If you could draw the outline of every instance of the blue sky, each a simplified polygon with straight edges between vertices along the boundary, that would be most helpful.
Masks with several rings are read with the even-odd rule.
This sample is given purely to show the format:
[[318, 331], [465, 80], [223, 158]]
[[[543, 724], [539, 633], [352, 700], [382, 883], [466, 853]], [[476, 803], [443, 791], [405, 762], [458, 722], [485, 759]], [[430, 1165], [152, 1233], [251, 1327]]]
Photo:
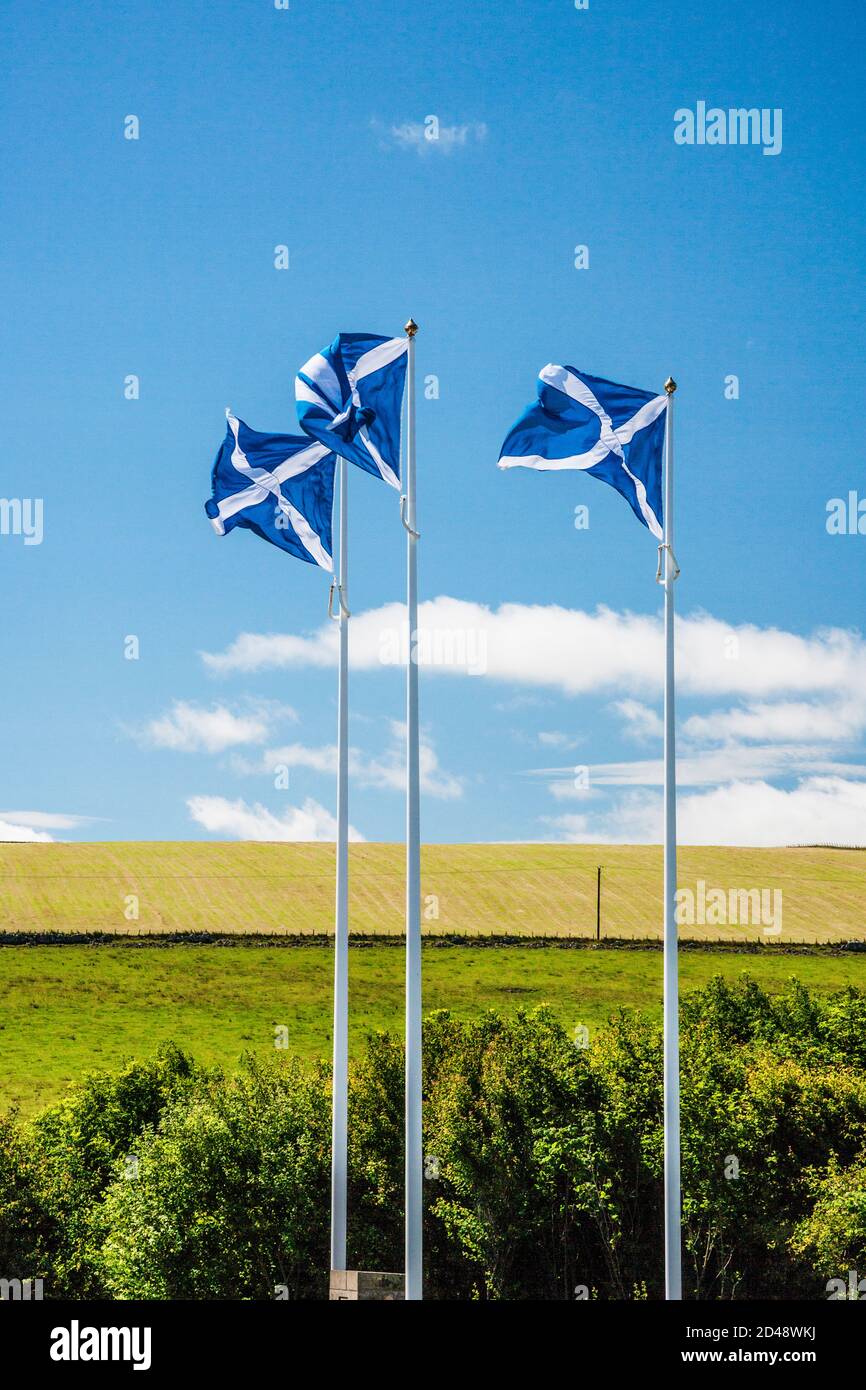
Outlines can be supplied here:
[[[845, 55], [862, 49], [866, 21], [848, 5], [660, 5], [611, 0], [406, 4], [246, 0], [31, 5], [14, 0], [4, 8], [5, 253], [0, 288], [6, 313], [4, 499], [43, 499], [42, 544], [0, 534], [3, 605], [1, 836], [23, 838], [326, 837], [332, 833], [335, 696], [323, 574], [242, 533], [217, 540], [202, 511], [227, 404], [258, 430], [294, 431], [296, 368], [340, 330], [392, 334], [417, 318], [419, 379], [438, 376], [439, 397], [418, 403], [421, 589], [428, 625], [474, 651], [474, 675], [454, 663], [421, 673], [426, 776], [422, 828], [426, 840], [659, 839], [661, 658], [655, 545], [615, 492], [580, 474], [498, 473], [497, 450], [549, 360], [652, 390], [676, 376], [680, 644], [681, 839], [736, 843], [866, 840], [866, 644], [861, 636], [866, 536], [827, 533], [829, 499], [866, 496], [862, 443], [863, 87]], [[377, 655], [404, 591], [402, 534], [392, 491], [357, 471], [351, 478], [353, 827], [367, 839], [400, 839], [402, 674]], [[783, 147], [676, 145], [674, 113], [698, 105], [781, 109]], [[274, 269], [275, 246], [289, 246], [290, 269]], [[589, 529], [574, 529], [576, 505], [589, 505]], [[575, 246], [589, 247], [589, 269], [575, 269]], [[140, 399], [124, 399], [128, 375], [139, 377]], [[429, 115], [441, 123], [437, 143], [422, 134]], [[123, 137], [128, 115], [139, 117], [139, 139]], [[125, 659], [126, 637], [138, 638], [138, 660]]]

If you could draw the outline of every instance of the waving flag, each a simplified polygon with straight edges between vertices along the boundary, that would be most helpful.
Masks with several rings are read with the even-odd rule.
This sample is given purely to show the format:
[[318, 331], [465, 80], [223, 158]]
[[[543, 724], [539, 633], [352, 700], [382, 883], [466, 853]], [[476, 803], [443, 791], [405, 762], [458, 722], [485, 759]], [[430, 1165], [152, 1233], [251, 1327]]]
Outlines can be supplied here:
[[662, 484], [666, 397], [623, 386], [580, 372], [573, 367], [547, 364], [538, 376], [538, 399], [528, 407], [506, 437], [499, 461], [499, 468], [522, 466], [540, 470], [576, 469], [586, 471], [616, 488], [628, 501], [636, 515], [660, 542], [663, 537], [663, 501]]
[[392, 485], [400, 488], [400, 421], [406, 373], [408, 338], [386, 338], [361, 334], [339, 334], [331, 345], [305, 362], [296, 379], [296, 401], [301, 428], [331, 450]]
[[250, 529], [264, 539], [303, 560], [332, 571], [332, 510], [336, 459], [326, 446], [305, 436], [265, 434], [253, 430], [227, 410], [227, 432], [214, 463], [212, 478], [213, 496], [204, 505], [215, 531], [221, 536], [238, 526]]

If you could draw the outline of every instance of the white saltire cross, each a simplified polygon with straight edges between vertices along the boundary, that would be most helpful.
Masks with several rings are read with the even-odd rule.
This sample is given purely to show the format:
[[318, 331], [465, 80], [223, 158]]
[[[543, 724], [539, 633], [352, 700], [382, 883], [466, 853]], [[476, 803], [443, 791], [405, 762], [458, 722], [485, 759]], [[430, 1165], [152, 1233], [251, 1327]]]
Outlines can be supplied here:
[[[346, 372], [351, 395], [349, 401], [341, 411], [334, 403], [342, 401], [342, 391], [338, 377], [331, 364], [322, 353], [314, 354], [301, 368], [295, 383], [297, 401], [309, 403], [332, 413], [330, 429], [334, 431], [347, 420], [352, 406], [361, 411], [362, 405], [358, 390], [358, 383], [394, 360], [408, 349], [408, 338], [394, 338], [381, 343], [361, 356], [354, 367]], [[399, 490], [400, 482], [390, 465], [382, 458], [366, 427], [362, 425], [357, 434], [372, 458], [382, 479]]]
[[321, 443], [312, 440], [308, 447], [285, 459], [272, 470], [251, 466], [239, 443], [239, 421], [227, 408], [226, 417], [235, 442], [232, 458], [232, 465], [250, 484], [218, 503], [218, 515], [210, 520], [218, 534], [223, 535], [225, 519], [266, 500], [269, 494], [274, 497], [277, 509], [285, 516], [303, 545], [322, 567], [328, 570], [334, 569], [332, 559], [324, 549], [320, 539], [307, 520], [282, 493], [281, 484], [289, 479], [305, 472], [328, 454], [329, 450]]
[[649, 529], [658, 539], [662, 540], [662, 529], [649, 503], [644, 483], [632, 473], [625, 460], [624, 449], [638, 431], [652, 424], [667, 406], [669, 398], [664, 394], [645, 402], [628, 420], [615, 427], [611, 418], [589, 387], [571, 371], [561, 365], [547, 364], [538, 375], [541, 381], [567, 395], [596, 415], [600, 423], [599, 439], [590, 449], [580, 454], [562, 458], [548, 458], [540, 455], [506, 456], [499, 460], [500, 468], [524, 466], [541, 471], [572, 470], [586, 470], [605, 460], [611, 453], [617, 456], [623, 469], [633, 483], [641, 510]]

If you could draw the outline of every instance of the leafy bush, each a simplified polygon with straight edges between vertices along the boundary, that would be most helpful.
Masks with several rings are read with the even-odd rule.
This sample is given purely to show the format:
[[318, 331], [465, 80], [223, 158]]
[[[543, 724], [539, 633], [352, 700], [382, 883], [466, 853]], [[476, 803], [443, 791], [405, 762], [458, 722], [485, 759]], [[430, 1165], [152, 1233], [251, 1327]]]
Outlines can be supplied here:
[[30, 1126], [19, 1129], [9, 1117], [0, 1130], [0, 1248], [5, 1256], [4, 1269], [25, 1271], [20, 1277], [43, 1277], [50, 1296], [76, 1298], [99, 1297], [104, 1287], [95, 1271], [92, 1227], [103, 1194], [119, 1165], [133, 1160], [136, 1141], [146, 1128], [156, 1124], [169, 1101], [189, 1092], [203, 1073], [174, 1046], [166, 1046], [153, 1061], [129, 1063], [116, 1074], [94, 1073], [71, 1087], [61, 1102], [42, 1113]]
[[844, 1278], [847, 1270], [857, 1271], [856, 1284], [866, 1277], [866, 1151], [848, 1168], [842, 1167], [834, 1157], [824, 1171], [813, 1170], [807, 1177], [814, 1200], [808, 1215], [798, 1224], [790, 1240], [791, 1249], [797, 1254], [810, 1259], [818, 1273], [827, 1278]]
[[[330, 1154], [330, 1084], [327, 1070], [275, 1059], [266, 1065], [247, 1058], [233, 1078], [202, 1070], [174, 1048], [150, 1062], [87, 1078], [29, 1126], [10, 1116], [0, 1122], [0, 1260], [6, 1277], [44, 1277], [47, 1296], [220, 1299], [323, 1298], [327, 1291]], [[578, 1047], [547, 1009], [505, 1019], [491, 1012], [470, 1023], [437, 1012], [424, 1025], [426, 1295], [442, 1299], [656, 1298], [662, 1296], [662, 1043], [660, 1026], [623, 1011], [585, 1048]], [[746, 977], [734, 987], [718, 979], [683, 1002], [681, 1066], [685, 1289], [693, 1298], [826, 1297], [826, 1282], [866, 1265], [866, 994], [852, 989], [820, 999], [796, 983], [772, 998]], [[403, 1235], [403, 1055], [400, 1041], [378, 1033], [352, 1068], [349, 1102], [350, 1265], [361, 1268], [401, 1269]]]
[[103, 1237], [99, 1259], [107, 1293], [114, 1298], [201, 1299], [247, 1298], [306, 1297], [327, 1295], [330, 1117], [327, 1093], [321, 1074], [305, 1075], [297, 1061], [265, 1070], [249, 1058], [242, 1073], [228, 1081], [214, 1080], [166, 1108], [159, 1127], [141, 1135], [137, 1177], [117, 1176], [105, 1194], [101, 1226]]

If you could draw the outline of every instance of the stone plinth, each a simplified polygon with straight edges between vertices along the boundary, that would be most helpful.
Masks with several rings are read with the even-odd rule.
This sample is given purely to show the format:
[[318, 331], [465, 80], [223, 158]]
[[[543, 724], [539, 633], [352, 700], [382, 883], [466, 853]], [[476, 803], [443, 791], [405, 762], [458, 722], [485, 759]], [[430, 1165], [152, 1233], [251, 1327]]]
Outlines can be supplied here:
[[404, 1299], [404, 1278], [403, 1273], [348, 1270], [331, 1270], [329, 1300], [334, 1301], [376, 1300], [395, 1301]]

